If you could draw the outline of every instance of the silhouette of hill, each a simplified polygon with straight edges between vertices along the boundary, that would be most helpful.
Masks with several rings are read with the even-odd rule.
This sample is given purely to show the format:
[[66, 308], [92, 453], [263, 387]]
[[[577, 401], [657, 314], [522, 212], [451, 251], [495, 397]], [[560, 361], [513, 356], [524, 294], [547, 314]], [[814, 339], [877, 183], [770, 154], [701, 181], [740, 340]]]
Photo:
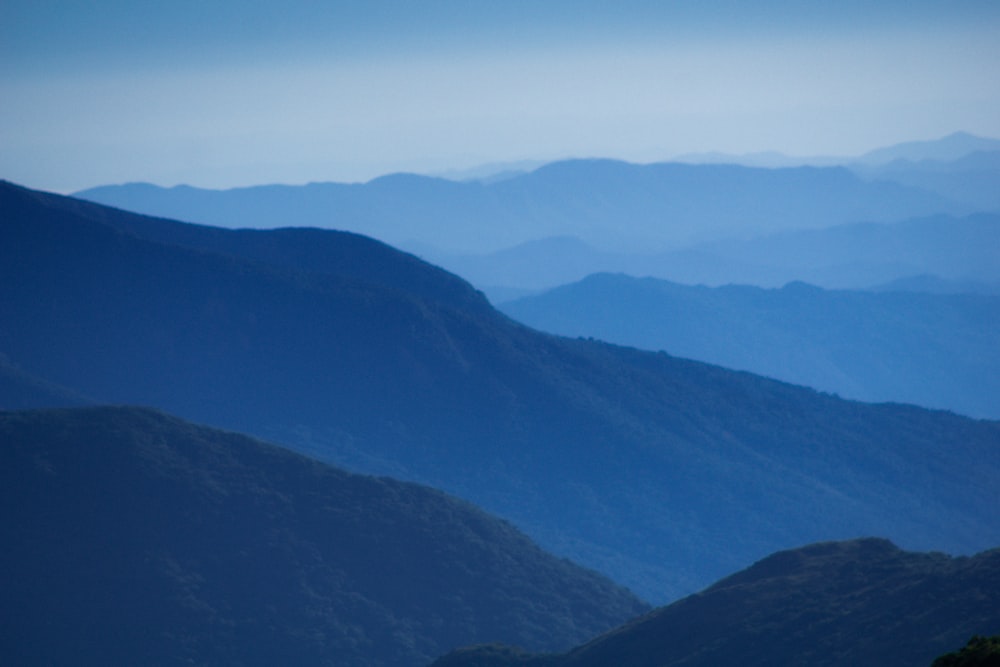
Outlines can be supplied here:
[[902, 402], [955, 411], [975, 417], [1000, 419], [1000, 296], [898, 292], [829, 291], [794, 282], [777, 291], [745, 286], [693, 287], [649, 278], [637, 279], [623, 275], [595, 274], [580, 282], [500, 305], [502, 311], [529, 326], [560, 335], [590, 337], [744, 370], [860, 400]]
[[885, 222], [938, 213], [970, 213], [968, 207], [928, 192], [890, 182], [868, 182], [842, 167], [765, 169], [727, 165], [694, 165], [675, 163], [639, 165], [609, 160], [571, 160], [547, 164], [531, 172], [494, 182], [457, 182], [409, 174], [395, 174], [357, 185], [318, 183], [301, 186], [264, 186], [217, 191], [188, 187], [160, 188], [147, 184], [107, 186], [76, 193], [85, 199], [142, 213], [229, 227], [283, 227], [291, 224], [351, 230], [406, 248], [433, 246], [444, 252], [488, 252], [547, 237], [572, 235], [602, 249], [663, 249], [694, 242], [755, 235], [799, 228], [820, 228], [857, 221]]
[[997, 667], [1000, 663], [1000, 635], [985, 637], [977, 635], [972, 637], [964, 647], [958, 651], [939, 656], [930, 667]]
[[[311, 243], [286, 247], [283, 234], [259, 232], [290, 252], [278, 261], [249, 257], [237, 231], [218, 232], [219, 250], [207, 251], [197, 229], [5, 185], [0, 190], [0, 349], [24, 373], [105, 403], [152, 405], [189, 419], [278, 441], [350, 469], [419, 481], [452, 493], [516, 523], [547, 549], [610, 575], [648, 600], [664, 601], [691, 592], [746, 563], [790, 544], [871, 534], [885, 535], [908, 547], [966, 553], [1000, 543], [994, 491], [1000, 476], [1000, 425], [904, 406], [853, 403], [783, 383], [674, 357], [538, 333], [494, 311], [462, 281], [378, 243], [357, 241], [343, 267], [335, 262], [316, 271], [291, 268], [304, 247], [354, 242], [356, 237], [317, 231]], [[382, 267], [370, 280], [354, 274], [355, 265]], [[168, 243], [162, 227], [173, 224], [179, 241]], [[438, 285], [432, 290], [406, 288], [426, 281]]]
[[435, 490], [389, 479], [353, 475], [241, 435], [197, 426], [157, 412], [131, 407], [0, 413], [0, 496], [3, 508], [0, 592], [4, 598], [0, 652], [7, 664], [140, 665], [420, 665], [455, 646], [499, 636], [540, 649], [566, 648], [647, 610], [634, 596], [594, 573], [545, 553], [509, 524]]
[[433, 663], [435, 667], [496, 667], [514, 665], [529, 667], [594, 667], [618, 664], [634, 667], [767, 667], [778, 665], [906, 667], [931, 664], [935, 656], [976, 633], [990, 632], [1000, 624], [1000, 550], [987, 551], [972, 557], [953, 558], [939, 553], [909, 553], [882, 539], [863, 539], [846, 542], [817, 544], [775, 554], [701, 592], [653, 612], [560, 656], [531, 656], [519, 651], [495, 646], [457, 651]]

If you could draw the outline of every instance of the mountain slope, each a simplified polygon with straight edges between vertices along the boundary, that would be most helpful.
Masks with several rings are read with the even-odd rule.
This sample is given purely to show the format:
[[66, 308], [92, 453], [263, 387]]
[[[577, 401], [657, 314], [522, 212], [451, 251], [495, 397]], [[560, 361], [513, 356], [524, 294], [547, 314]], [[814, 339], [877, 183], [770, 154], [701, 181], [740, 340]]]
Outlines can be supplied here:
[[8, 664], [419, 665], [454, 646], [500, 636], [541, 649], [565, 648], [646, 610], [633, 596], [594, 573], [544, 553], [513, 527], [441, 492], [388, 479], [353, 475], [246, 437], [201, 427], [155, 412], [130, 407], [0, 413], [0, 506], [3, 510], [0, 594], [4, 598], [0, 652]]
[[[73, 203], [6, 185], [0, 191], [0, 349], [26, 373], [103, 402], [152, 405], [194, 420], [274, 439], [349, 468], [423, 482], [458, 495], [517, 523], [546, 548], [611, 575], [647, 599], [663, 601], [700, 588], [742, 564], [793, 543], [884, 533], [907, 547], [970, 552], [1000, 542], [994, 490], [1000, 477], [1000, 426], [902, 406], [868, 406], [701, 363], [535, 332], [484, 306], [405, 290], [401, 281], [363, 279], [335, 266], [325, 271], [292, 270], [290, 265], [240, 257], [236, 249], [216, 252], [143, 238], [134, 228], [167, 223], [100, 208], [103, 216], [128, 218], [113, 225], [73, 208]], [[411, 259], [374, 243], [357, 245], [352, 262], [383, 264], [387, 275], [412, 269]], [[460, 280], [427, 266], [459, 294], [471, 293]], [[334, 245], [343, 237], [331, 231], [322, 237]]]
[[865, 539], [847, 542], [817, 544], [773, 555], [703, 591], [654, 612], [560, 656], [532, 656], [499, 648], [458, 651], [433, 663], [437, 667], [497, 667], [516, 664], [533, 667], [596, 667], [622, 663], [634, 667], [768, 667], [774, 665], [810, 665], [814, 667], [847, 667], [857, 665], [892, 667], [929, 666], [936, 656], [975, 634], [993, 632], [1000, 624], [1000, 550], [987, 551], [972, 557], [952, 558], [940, 553], [906, 553], [885, 540]]
[[941, 295], [894, 292], [828, 291], [795, 282], [778, 291], [745, 286], [693, 287], [652, 279], [637, 279], [622, 275], [597, 274], [577, 283], [500, 305], [502, 311], [532, 327], [562, 335], [595, 337], [615, 343], [650, 349], [748, 371], [860, 400], [904, 402], [951, 410], [977, 417], [1000, 419], [1000, 296], [961, 294]]
[[461, 183], [401, 173], [356, 185], [317, 183], [301, 186], [263, 186], [222, 191], [202, 190], [185, 186], [166, 189], [146, 184], [100, 187], [77, 193], [83, 199], [145, 213], [228, 227], [282, 227], [290, 224], [352, 230], [407, 248], [435, 247], [445, 251], [487, 252], [550, 236], [575, 236], [601, 248], [664, 248], [695, 242], [805, 228], [819, 228], [856, 221], [890, 221], [937, 213], [967, 213], [969, 208], [935, 194], [890, 182], [867, 182], [843, 167], [767, 169], [722, 165], [692, 165], [673, 163], [638, 165], [610, 160], [573, 160], [549, 164], [529, 173], [492, 183]]

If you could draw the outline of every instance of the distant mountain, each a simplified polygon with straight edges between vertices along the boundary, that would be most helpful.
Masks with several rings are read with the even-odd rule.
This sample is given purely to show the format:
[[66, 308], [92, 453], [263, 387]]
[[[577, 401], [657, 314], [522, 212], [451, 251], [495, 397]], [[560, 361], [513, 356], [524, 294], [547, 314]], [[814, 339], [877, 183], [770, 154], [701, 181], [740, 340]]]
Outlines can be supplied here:
[[513, 247], [486, 254], [453, 255], [430, 252], [422, 255], [428, 260], [461, 276], [489, 295], [494, 302], [498, 302], [493, 296], [496, 287], [524, 289], [531, 291], [575, 281], [597, 270], [623, 270], [633, 262], [642, 262], [646, 257], [637, 258], [629, 254], [600, 251], [575, 237], [551, 237], [527, 242]]
[[[860, 223], [815, 230], [799, 230], [741, 240], [729, 240], [699, 244], [677, 251], [628, 253], [600, 251], [578, 239], [566, 238], [541, 240], [493, 253], [477, 255], [427, 254], [432, 261], [460, 275], [492, 295], [499, 286], [537, 291], [580, 280], [592, 273], [607, 272], [654, 277], [681, 283], [715, 285], [738, 284], [777, 287], [797, 280], [829, 288], [863, 289], [923, 275], [933, 276], [939, 285], [946, 281], [961, 289], [963, 284], [977, 292], [1000, 282], [1000, 214], [978, 214], [961, 218], [937, 216], [884, 224]], [[907, 289], [920, 287], [911, 282]]]
[[[880, 292], [914, 292], [932, 294], [976, 294], [1000, 296], [1000, 283], [990, 283], [950, 280], [927, 274], [921, 274], [898, 279], [885, 283], [869, 287], [869, 291]], [[527, 295], [523, 294], [515, 298]]]
[[547, 549], [610, 575], [647, 599], [661, 602], [698, 589], [729, 571], [791, 544], [879, 533], [909, 547], [967, 553], [1000, 543], [995, 490], [1000, 482], [1000, 425], [904, 406], [859, 404], [760, 377], [660, 354], [538, 333], [501, 315], [463, 281], [380, 243], [333, 231], [234, 232], [146, 218], [89, 203], [2, 184], [0, 197], [0, 350], [22, 373], [105, 403], [151, 405], [200, 422], [266, 437], [352, 469], [419, 481], [443, 489], [515, 522]]
[[825, 167], [845, 165], [851, 162], [853, 158], [841, 156], [793, 156], [774, 151], [768, 151], [738, 154], [711, 151], [713, 152], [690, 153], [681, 154], [674, 157], [669, 161], [694, 164], [721, 164], [768, 168], [783, 168], [809, 166], [816, 167]]
[[920, 161], [948, 161], [957, 160], [974, 153], [985, 151], [1000, 151], [1000, 139], [984, 138], [964, 132], [957, 132], [936, 140], [906, 142], [871, 151], [859, 157], [855, 162], [867, 165], [887, 164], [897, 160]]
[[868, 180], [885, 180], [935, 193], [955, 201], [962, 202], [981, 211], [1000, 211], [1000, 149], [972, 153], [953, 160], [907, 160], [901, 159], [873, 165], [865, 164], [853, 166], [852, 170]]
[[433, 663], [435, 667], [601, 667], [617, 664], [641, 667], [766, 667], [777, 665], [809, 665], [813, 667], [850, 667], [869, 664], [884, 667], [930, 666], [937, 655], [965, 641], [971, 635], [993, 632], [1000, 622], [1000, 548], [970, 557], [954, 558], [938, 553], [909, 553], [881, 539], [863, 539], [846, 542], [817, 544], [775, 554], [701, 592], [652, 613], [562, 655], [532, 657], [516, 650], [499, 647], [460, 650]]
[[950, 280], [992, 283], [1000, 281], [1000, 214], [981, 213], [960, 218], [941, 216], [913, 219], [891, 224], [858, 223], [821, 230], [796, 231], [761, 237], [747, 241], [729, 241], [702, 245], [697, 248], [704, 255], [714, 257], [717, 262], [731, 261], [746, 267], [765, 267], [761, 277], [770, 277], [770, 281], [739, 281], [768, 286], [778, 286], [798, 280], [830, 288], [862, 288], [913, 275], [929, 274]]
[[635, 597], [594, 573], [545, 553], [511, 526], [441, 492], [388, 479], [353, 475], [247, 437], [201, 427], [153, 411], [128, 408], [0, 412], [0, 504], [3, 508], [0, 594], [3, 598], [0, 652], [6, 664], [125, 665], [420, 665], [455, 646], [500, 637], [541, 650], [564, 649], [647, 610]]
[[649, 278], [637, 279], [623, 275], [595, 274], [580, 282], [500, 305], [500, 309], [515, 319], [543, 331], [570, 336], [586, 336], [744, 370], [861, 400], [902, 402], [955, 411], [975, 417], [1000, 419], [1000, 296], [898, 292], [829, 291], [799, 283], [768, 290], [749, 286], [693, 287]]
[[469, 181], [478, 181], [487, 184], [504, 180], [527, 173], [544, 165], [546, 161], [536, 160], [521, 160], [517, 161], [488, 163], [463, 169], [453, 169], [427, 175], [460, 182]]
[[603, 249], [663, 249], [696, 242], [863, 221], [885, 222], [938, 213], [969, 213], [972, 209], [935, 194], [889, 182], [868, 182], [842, 167], [767, 169], [722, 165], [694, 165], [674, 163], [639, 165], [609, 160], [572, 160], [548, 164], [528, 173], [490, 183], [462, 182], [405, 174], [385, 176], [364, 184], [315, 183], [304, 186], [264, 186], [221, 191], [203, 190], [185, 186], [166, 189], [144, 184], [100, 187], [76, 194], [84, 199], [142, 213], [222, 226], [269, 228], [296, 225], [343, 229], [362, 233], [402, 247], [434, 246], [447, 253], [490, 252], [545, 237], [574, 236]]
[[859, 156], [792, 156], [773, 151], [737, 154], [719, 152], [689, 153], [676, 156], [671, 161], [698, 164], [727, 164], [753, 167], [782, 168], [804, 166], [849, 166], [853, 169], [861, 169], [881, 167], [900, 162], [948, 162], [965, 159], [976, 153], [994, 151], [1000, 151], [1000, 140], [976, 136], [966, 132], [956, 132], [938, 139], [906, 142], [878, 148]]

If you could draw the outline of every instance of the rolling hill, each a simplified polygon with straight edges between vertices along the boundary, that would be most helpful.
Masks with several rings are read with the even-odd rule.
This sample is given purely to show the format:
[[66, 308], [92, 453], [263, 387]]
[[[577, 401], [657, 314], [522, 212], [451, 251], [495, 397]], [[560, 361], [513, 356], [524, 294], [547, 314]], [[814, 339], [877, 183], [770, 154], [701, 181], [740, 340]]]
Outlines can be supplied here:
[[380, 243], [348, 234], [321, 230], [231, 231], [156, 220], [3, 183], [0, 192], [0, 351], [18, 372], [100, 402], [150, 405], [196, 421], [278, 441], [356, 471], [385, 474], [433, 485], [512, 521], [547, 549], [610, 575], [648, 600], [663, 602], [694, 591], [747, 563], [792, 544], [883, 534], [907, 548], [969, 553], [1000, 543], [995, 491], [1000, 475], [1000, 425], [902, 405], [867, 405], [707, 364], [605, 344], [542, 334], [509, 320], [461, 280]]
[[813, 667], [848, 667], [868, 664], [883, 667], [930, 666], [937, 655], [962, 644], [972, 635], [993, 633], [1000, 624], [1000, 550], [996, 549], [970, 557], [954, 558], [938, 553], [906, 553], [883, 539], [861, 539], [847, 542], [817, 544], [772, 555], [694, 595], [653, 612], [560, 656], [532, 656], [514, 649], [497, 646], [460, 650], [435, 662], [433, 667], [602, 667], [615, 664], [644, 667], [766, 667], [777, 665], [809, 665]]
[[507, 315], [540, 330], [567, 336], [586, 336], [744, 370], [860, 400], [911, 403], [983, 418], [1000, 419], [1000, 296], [899, 292], [829, 291], [794, 282], [778, 290], [734, 285], [715, 288], [687, 286], [649, 278], [637, 279], [622, 275], [597, 274], [577, 283], [499, 305]]
[[103, 407], [0, 413], [0, 530], [4, 547], [0, 555], [1, 655], [5, 664], [142, 665], [258, 665], [417, 666], [456, 646], [498, 637], [544, 650], [566, 648], [647, 610], [635, 597], [596, 574], [545, 553], [511, 525], [438, 491], [389, 479], [354, 475], [244, 436], [202, 427], [148, 409]]

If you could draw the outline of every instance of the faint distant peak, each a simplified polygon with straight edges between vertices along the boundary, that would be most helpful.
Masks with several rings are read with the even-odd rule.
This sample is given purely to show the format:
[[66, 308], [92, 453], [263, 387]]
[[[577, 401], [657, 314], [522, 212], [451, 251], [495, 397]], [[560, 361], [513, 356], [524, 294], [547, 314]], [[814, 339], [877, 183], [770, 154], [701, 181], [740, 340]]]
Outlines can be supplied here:
[[767, 151], [742, 154], [733, 154], [715, 151], [710, 152], [688, 153], [675, 156], [670, 161], [687, 164], [704, 165], [732, 165], [761, 168], [783, 168], [807, 166], [831, 166], [843, 164], [849, 162], [850, 158], [830, 156], [791, 156], [775, 151]]
[[462, 182], [476, 181], [488, 184], [506, 180], [529, 173], [547, 163], [542, 160], [520, 160], [512, 161], [492, 162], [462, 169], [453, 169], [432, 173], [428, 175], [453, 181]]
[[857, 162], [868, 166], [886, 164], [899, 160], [918, 161], [951, 161], [960, 159], [974, 153], [1000, 150], [1000, 139], [981, 137], [965, 132], [956, 132], [939, 139], [931, 140], [906, 142], [870, 151], [859, 157]]

